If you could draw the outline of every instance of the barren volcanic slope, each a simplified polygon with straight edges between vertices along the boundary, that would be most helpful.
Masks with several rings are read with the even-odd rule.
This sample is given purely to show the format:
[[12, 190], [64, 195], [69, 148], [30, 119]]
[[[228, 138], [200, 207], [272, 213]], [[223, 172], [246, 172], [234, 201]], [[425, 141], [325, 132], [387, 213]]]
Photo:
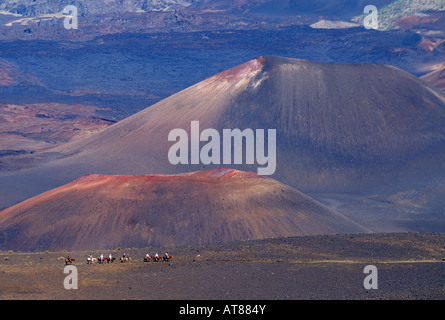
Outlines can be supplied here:
[[0, 248], [13, 250], [112, 249], [118, 246], [135, 247], [214, 243], [224, 241], [267, 238], [298, 235], [364, 232], [363, 228], [299, 192], [272, 179], [261, 177], [254, 173], [225, 169], [214, 170], [178, 175], [119, 176], [87, 175], [68, 184], [18, 204], [0, 213]]
[[[270, 56], [256, 58], [241, 65], [217, 74], [91, 136], [65, 145], [51, 151], [65, 157], [33, 170], [0, 178], [2, 205], [9, 205], [71, 181], [87, 173], [110, 174], [167, 174], [189, 172], [221, 167], [221, 164], [173, 165], [168, 161], [168, 152], [174, 142], [168, 141], [169, 132], [176, 128], [185, 129], [190, 137], [191, 120], [199, 120], [199, 129], [214, 128], [222, 135], [222, 129], [276, 129], [277, 141], [276, 170], [272, 178], [303, 191], [361, 191], [394, 183], [403, 185], [443, 175], [445, 144], [445, 97], [412, 75], [391, 66], [330, 64]], [[257, 172], [257, 165], [236, 165], [232, 163], [228, 166], [240, 170]]]

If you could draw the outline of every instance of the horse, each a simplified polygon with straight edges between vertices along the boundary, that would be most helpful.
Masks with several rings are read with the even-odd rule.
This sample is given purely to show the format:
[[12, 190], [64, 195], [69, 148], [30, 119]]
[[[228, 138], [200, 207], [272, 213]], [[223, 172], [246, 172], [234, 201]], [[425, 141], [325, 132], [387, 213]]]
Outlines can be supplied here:
[[125, 257], [127, 258], [120, 258], [121, 263], [130, 261], [132, 259], [129, 257]]
[[163, 261], [165, 262], [166, 261], [170, 261], [173, 257], [170, 255], [166, 256], [163, 256]]
[[145, 262], [150, 262], [152, 258], [151, 256], [147, 256], [149, 257], [145, 256], [143, 260]]
[[87, 260], [87, 264], [91, 264], [97, 261], [98, 259], [96, 258], [92, 258], [88, 257]]
[[75, 259], [73, 259], [69, 258], [71, 259], [66, 259], [65, 261], [66, 265], [70, 264], [74, 264], [72, 263], [75, 262]]

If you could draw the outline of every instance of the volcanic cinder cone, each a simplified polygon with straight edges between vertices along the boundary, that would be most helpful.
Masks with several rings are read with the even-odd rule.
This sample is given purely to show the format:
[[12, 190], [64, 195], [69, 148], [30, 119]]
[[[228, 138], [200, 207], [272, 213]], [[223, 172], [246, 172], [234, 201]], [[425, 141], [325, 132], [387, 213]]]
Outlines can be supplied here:
[[[196, 171], [224, 166], [220, 164], [170, 164], [167, 154], [174, 142], [168, 141], [170, 131], [177, 128], [186, 130], [190, 137], [191, 121], [199, 121], [200, 131], [210, 127], [221, 133], [223, 129], [276, 129], [276, 171], [271, 177], [305, 192], [367, 192], [373, 188], [380, 190], [383, 186], [416, 184], [422, 179], [436, 178], [444, 173], [445, 141], [445, 99], [443, 95], [412, 75], [394, 67], [382, 65], [356, 65], [319, 63], [271, 56], [254, 59], [234, 68], [221, 72], [91, 136], [62, 146], [51, 151], [62, 158], [26, 172], [0, 177], [2, 204], [7, 205], [61, 185], [90, 172], [101, 174], [171, 174]], [[237, 165], [233, 163], [226, 167], [255, 172], [260, 165]]]
[[27, 200], [0, 212], [0, 248], [13, 250], [112, 249], [118, 247], [143, 247], [153, 245], [169, 246], [174, 245], [202, 244], [238, 240], [317, 234], [365, 232], [366, 229], [294, 189], [269, 178], [265, 178], [253, 173], [227, 169], [215, 169], [207, 171], [176, 175], [116, 176], [91, 174]]

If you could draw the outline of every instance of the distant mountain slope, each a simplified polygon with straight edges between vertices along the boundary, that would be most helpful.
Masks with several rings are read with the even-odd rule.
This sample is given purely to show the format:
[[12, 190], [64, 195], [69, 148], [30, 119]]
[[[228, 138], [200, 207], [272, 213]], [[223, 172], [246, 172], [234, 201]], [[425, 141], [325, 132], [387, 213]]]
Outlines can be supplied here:
[[[396, 24], [397, 20], [403, 17], [408, 16], [414, 15], [423, 16], [429, 11], [441, 11], [445, 10], [445, 2], [442, 0], [396, 0], [386, 6], [380, 6], [374, 3], [371, 3], [376, 6], [378, 10], [379, 20], [379, 30], [388, 30], [396, 28]], [[363, 16], [359, 16], [353, 20], [357, 22], [362, 22], [364, 18]]]
[[141, 176], [117, 176], [87, 175], [70, 183], [30, 199], [0, 212], [0, 248], [17, 250], [112, 249], [118, 246], [135, 247], [200, 244], [239, 240], [317, 234], [366, 232], [364, 228], [297, 191], [274, 180], [261, 177], [255, 174], [228, 169], [217, 169], [208, 171], [170, 176], [157, 175]]
[[[408, 16], [417, 15], [425, 15], [424, 11], [433, 11], [444, 10], [445, 6], [441, 0], [376, 0], [371, 3], [364, 0], [332, 0], [328, 1], [316, 0], [239, 0], [235, 1], [225, 0], [136, 0], [122, 1], [92, 0], [78, 0], [67, 3], [56, 1], [5, 0], [0, 5], [0, 23], [3, 27], [0, 31], [0, 39], [8, 40], [19, 39], [25, 40], [36, 39], [67, 40], [76, 41], [89, 40], [108, 34], [122, 34], [123, 30], [127, 33], [146, 34], [176, 32], [187, 32], [225, 30], [279, 30], [286, 26], [311, 25], [320, 20], [348, 22], [352, 19], [360, 25], [363, 24], [365, 6], [372, 4], [379, 10], [379, 22], [381, 30], [395, 29], [398, 19]], [[80, 27], [74, 32], [63, 27], [64, 14], [62, 12], [67, 5], [74, 5], [77, 9]], [[430, 39], [434, 39], [440, 31], [440, 26], [433, 22], [431, 26], [422, 29]]]
[[32, 17], [58, 13], [63, 11], [61, 10], [68, 5], [73, 5], [77, 7], [78, 13], [83, 15], [94, 14], [114, 14], [120, 12], [155, 11], [160, 11], [173, 10], [181, 7], [185, 8], [198, 1], [180, 0], [144, 0], [122, 1], [92, 0], [79, 0], [67, 2], [59, 1], [33, 1], [21, 0], [15, 1], [7, 0], [3, 2], [2, 9], [8, 12], [21, 15], [25, 17]]
[[[138, 12], [143, 11], [147, 12], [152, 11], [164, 12], [187, 8], [199, 12], [202, 10], [208, 10], [216, 12], [221, 11], [244, 13], [252, 13], [266, 15], [299, 15], [308, 14], [333, 16], [358, 15], [368, 3], [363, 0], [332, 0], [328, 1], [316, 0], [241, 0], [234, 1], [230, 0], [145, 0], [119, 1], [93, 0], [76, 0], [69, 3], [76, 6], [80, 14], [107, 14], [119, 12]], [[60, 13], [68, 3], [57, 1], [47, 1], [5, 0], [0, 8], [4, 11], [26, 17]], [[395, 1], [393, 0], [374, 0], [373, 4], [380, 7]]]

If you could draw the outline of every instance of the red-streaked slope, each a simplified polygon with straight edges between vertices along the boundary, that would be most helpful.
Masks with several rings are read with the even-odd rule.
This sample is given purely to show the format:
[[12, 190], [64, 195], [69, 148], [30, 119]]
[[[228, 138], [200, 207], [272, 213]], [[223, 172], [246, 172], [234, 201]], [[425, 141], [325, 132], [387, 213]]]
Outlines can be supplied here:
[[365, 232], [364, 228], [297, 191], [272, 179], [261, 177], [253, 173], [227, 169], [216, 169], [207, 171], [166, 176], [161, 175], [110, 176], [93, 174], [84, 176], [72, 182], [27, 200], [0, 212], [0, 249], [27, 250], [96, 249], [101, 248], [134, 247], [200, 244], [226, 241], [317, 234]]

